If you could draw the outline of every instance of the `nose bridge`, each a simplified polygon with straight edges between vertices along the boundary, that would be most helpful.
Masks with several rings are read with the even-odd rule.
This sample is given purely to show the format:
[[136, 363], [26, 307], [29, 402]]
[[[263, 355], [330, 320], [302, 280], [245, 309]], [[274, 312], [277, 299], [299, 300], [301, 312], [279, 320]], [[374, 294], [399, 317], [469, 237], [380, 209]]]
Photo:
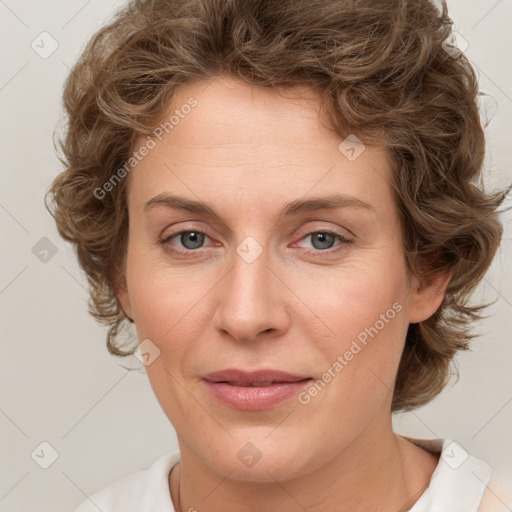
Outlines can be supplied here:
[[217, 321], [217, 328], [228, 332], [235, 338], [241, 340], [251, 340], [256, 338], [259, 333], [270, 329], [279, 330], [284, 327], [284, 317], [283, 298], [276, 296], [275, 283], [269, 282], [273, 279], [272, 272], [268, 269], [270, 253], [254, 237], [246, 237], [236, 248], [233, 258], [233, 265], [220, 288], [219, 296], [220, 302], [216, 317]]

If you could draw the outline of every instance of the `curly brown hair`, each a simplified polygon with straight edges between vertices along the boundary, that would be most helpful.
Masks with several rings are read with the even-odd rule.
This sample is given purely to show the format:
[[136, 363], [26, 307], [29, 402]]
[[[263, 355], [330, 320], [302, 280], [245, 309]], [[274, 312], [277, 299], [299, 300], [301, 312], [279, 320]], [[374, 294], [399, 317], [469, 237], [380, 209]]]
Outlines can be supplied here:
[[85, 271], [90, 289], [89, 312], [108, 327], [107, 348], [112, 355], [132, 355], [137, 346], [124, 350], [115, 344], [127, 318], [116, 295], [127, 246], [128, 211], [126, 201], [127, 179], [121, 180], [100, 196], [98, 192], [129, 159], [137, 140], [152, 133], [177, 89], [193, 81], [206, 81], [225, 75], [255, 86], [282, 88], [304, 85], [315, 88], [330, 107], [330, 128], [343, 137], [353, 132], [368, 145], [374, 141], [385, 147], [394, 165], [391, 184], [401, 223], [403, 247], [409, 272], [422, 279], [440, 268], [452, 272], [441, 307], [427, 320], [409, 325], [393, 396], [392, 411], [409, 410], [427, 403], [446, 386], [455, 353], [469, 348], [471, 322], [483, 318], [480, 311], [489, 305], [468, 306], [468, 299], [488, 269], [499, 246], [503, 228], [496, 211], [510, 188], [487, 195], [481, 185], [485, 140], [477, 103], [478, 89], [476, 74], [465, 56], [446, 45], [453, 31], [445, 2], [438, 8], [427, 0], [157, 0], [133, 0], [118, 11], [88, 42], [64, 84], [63, 101], [67, 117], [66, 133], [58, 141], [65, 170], [56, 177], [46, 195], [46, 206], [54, 217], [61, 236], [74, 245], [81, 268]]

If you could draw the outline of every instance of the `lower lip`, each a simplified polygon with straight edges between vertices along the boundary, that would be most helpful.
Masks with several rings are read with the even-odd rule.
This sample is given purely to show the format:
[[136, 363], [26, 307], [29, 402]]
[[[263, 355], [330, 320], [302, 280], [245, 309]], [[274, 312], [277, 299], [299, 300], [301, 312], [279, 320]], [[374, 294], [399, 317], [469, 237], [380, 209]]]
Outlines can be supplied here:
[[217, 383], [204, 380], [211, 394], [221, 402], [233, 408], [247, 410], [261, 410], [269, 408], [278, 404], [290, 398], [295, 395], [311, 381], [310, 379], [294, 382], [285, 382], [277, 383], [266, 386], [236, 386], [225, 383]]

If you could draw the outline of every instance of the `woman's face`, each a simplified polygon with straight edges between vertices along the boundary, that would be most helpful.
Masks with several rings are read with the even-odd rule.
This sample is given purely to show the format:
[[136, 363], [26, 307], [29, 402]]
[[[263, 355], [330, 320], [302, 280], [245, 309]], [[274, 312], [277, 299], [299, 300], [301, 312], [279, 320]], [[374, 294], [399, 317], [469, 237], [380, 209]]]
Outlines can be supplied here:
[[[362, 435], [375, 437], [390, 426], [390, 408], [393, 386], [409, 323], [429, 318], [442, 301], [443, 293], [434, 293], [408, 278], [390, 180], [391, 172], [384, 148], [365, 147], [339, 138], [321, 128], [318, 119], [319, 98], [310, 94], [308, 100], [288, 99], [270, 90], [242, 85], [225, 78], [185, 86], [174, 99], [168, 116], [177, 115], [161, 136], [128, 176], [129, 238], [125, 269], [126, 285], [118, 294], [126, 313], [134, 319], [151, 384], [159, 402], [177, 432], [181, 453], [225, 477], [229, 472], [233, 479], [267, 482], [303, 475], [339, 454]], [[223, 377], [228, 383], [207, 383], [205, 375], [227, 369], [283, 371], [305, 381], [286, 384], [284, 376], [256, 376], [259, 386], [239, 386], [244, 375]], [[331, 202], [318, 210], [312, 199]]]

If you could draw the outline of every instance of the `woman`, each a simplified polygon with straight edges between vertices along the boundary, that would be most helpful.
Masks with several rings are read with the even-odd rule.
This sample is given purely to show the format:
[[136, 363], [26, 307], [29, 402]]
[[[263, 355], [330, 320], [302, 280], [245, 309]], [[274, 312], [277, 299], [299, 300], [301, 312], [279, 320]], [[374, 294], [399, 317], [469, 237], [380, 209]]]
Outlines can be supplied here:
[[[469, 322], [479, 318], [479, 309], [464, 302], [487, 271], [499, 246], [502, 228], [496, 212], [507, 191], [488, 195], [473, 184], [481, 174], [485, 142], [476, 104], [477, 82], [468, 60], [446, 43], [451, 29], [445, 3], [440, 13], [428, 0], [317, 0], [308, 2], [259, 0], [134, 0], [93, 36], [67, 80], [63, 97], [70, 124], [61, 145], [66, 168], [49, 190], [52, 211], [62, 237], [76, 245], [78, 258], [91, 283], [91, 313], [109, 326], [107, 348], [114, 355], [137, 354], [145, 366], [155, 395], [178, 435], [179, 451], [99, 491], [81, 504], [77, 511], [315, 511], [473, 511], [485, 506], [493, 469], [449, 439], [416, 440], [393, 433], [392, 412], [411, 410], [429, 402], [446, 386], [454, 354], [469, 347]], [[115, 338], [125, 321], [134, 322], [140, 346], [119, 347]]]

